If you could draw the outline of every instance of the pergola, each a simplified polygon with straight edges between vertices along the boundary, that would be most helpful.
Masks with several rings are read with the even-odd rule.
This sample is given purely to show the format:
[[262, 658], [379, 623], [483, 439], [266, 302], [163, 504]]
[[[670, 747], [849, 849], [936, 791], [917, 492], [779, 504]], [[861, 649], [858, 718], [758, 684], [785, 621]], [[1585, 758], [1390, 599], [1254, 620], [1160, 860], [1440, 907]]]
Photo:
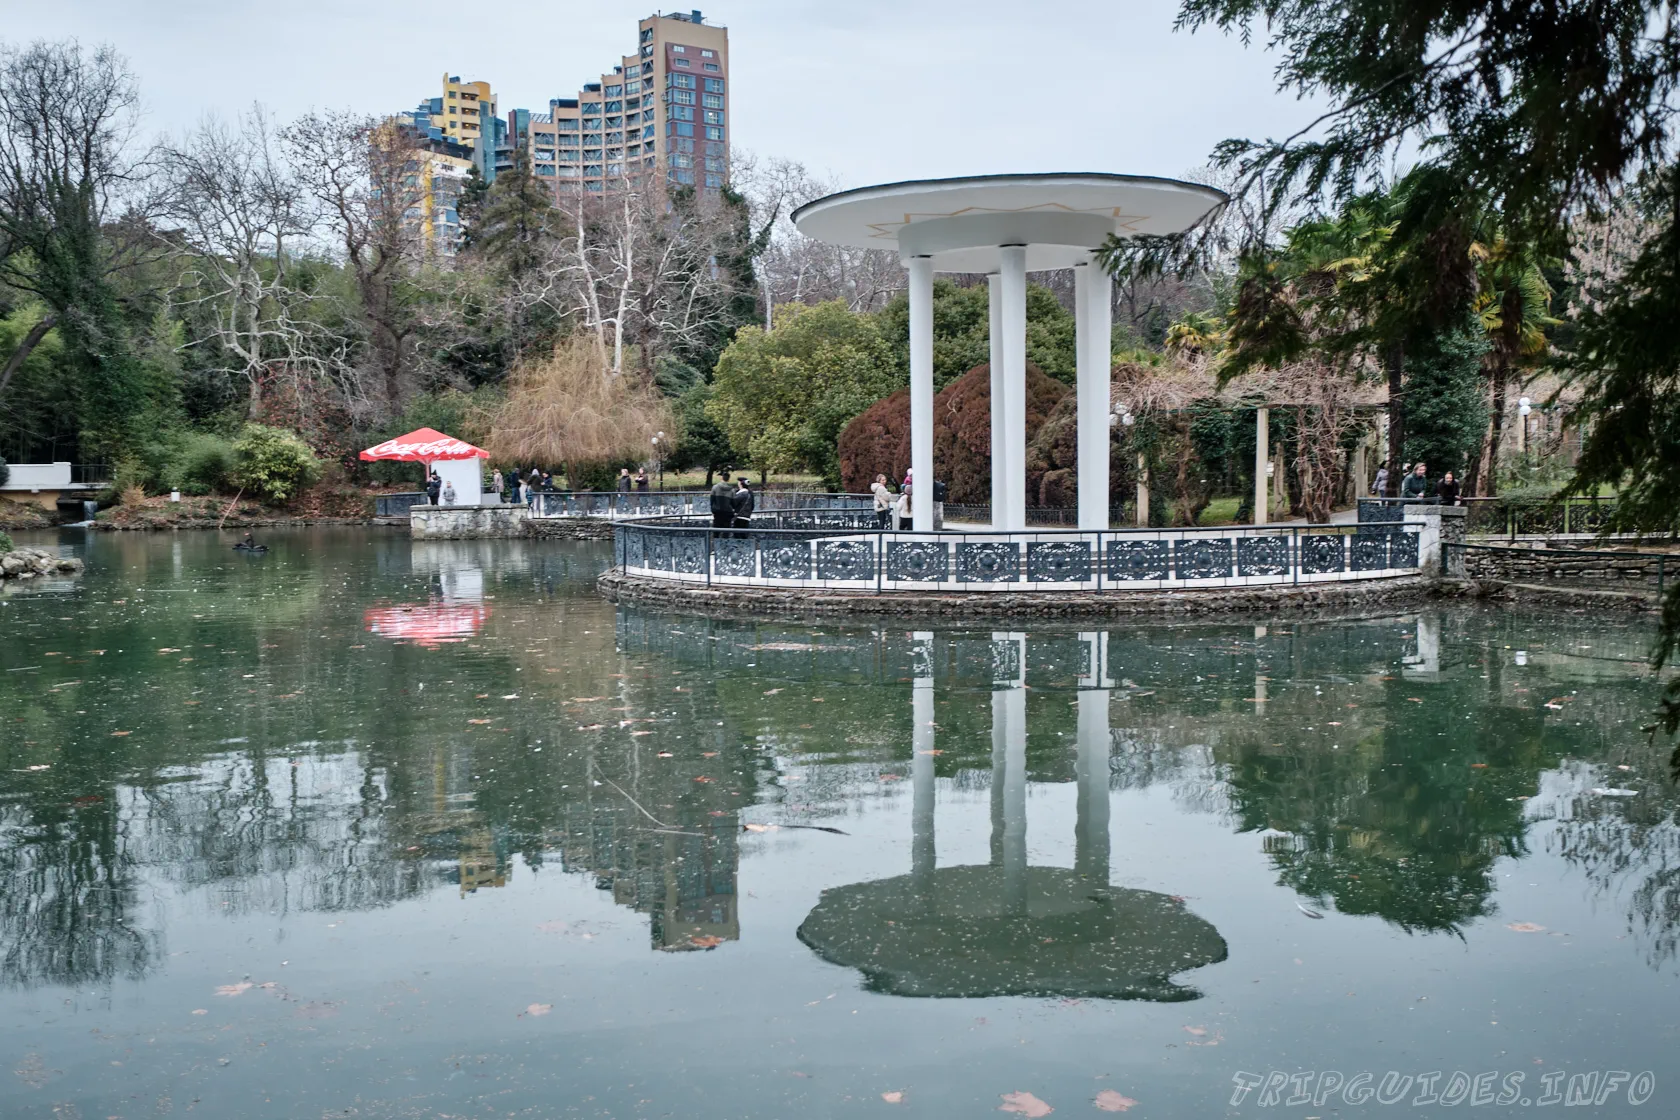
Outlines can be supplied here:
[[1091, 255], [1112, 236], [1167, 235], [1191, 228], [1228, 200], [1215, 188], [1154, 177], [1082, 173], [987, 176], [903, 182], [844, 191], [804, 205], [791, 216], [802, 233], [817, 240], [853, 247], [895, 249], [908, 269], [913, 529], [919, 532], [933, 531], [933, 275], [938, 272], [988, 275], [990, 300], [992, 499], [993, 530], [1025, 530], [1026, 273], [1071, 268], [1075, 273], [1079, 528], [1106, 531], [1109, 514], [1111, 280]]

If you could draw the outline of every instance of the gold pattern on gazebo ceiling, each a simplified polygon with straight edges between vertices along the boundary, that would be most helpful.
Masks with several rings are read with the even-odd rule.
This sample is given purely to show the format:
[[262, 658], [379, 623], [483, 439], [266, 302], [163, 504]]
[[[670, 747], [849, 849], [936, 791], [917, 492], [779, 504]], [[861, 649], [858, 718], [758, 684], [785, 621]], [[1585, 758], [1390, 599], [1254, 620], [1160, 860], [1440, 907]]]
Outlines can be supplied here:
[[906, 212], [899, 222], [867, 223], [867, 227], [873, 231], [871, 238], [895, 239], [899, 231], [917, 221], [977, 214], [1025, 213], [1039, 211], [1057, 211], [1073, 214], [1091, 214], [1111, 217], [1123, 229], [1135, 233], [1138, 223], [1148, 221], [1149, 215], [1125, 215], [1121, 206], [1077, 208], [1057, 202], [1046, 202], [1024, 207], [1002, 208], [971, 206], [948, 212]]

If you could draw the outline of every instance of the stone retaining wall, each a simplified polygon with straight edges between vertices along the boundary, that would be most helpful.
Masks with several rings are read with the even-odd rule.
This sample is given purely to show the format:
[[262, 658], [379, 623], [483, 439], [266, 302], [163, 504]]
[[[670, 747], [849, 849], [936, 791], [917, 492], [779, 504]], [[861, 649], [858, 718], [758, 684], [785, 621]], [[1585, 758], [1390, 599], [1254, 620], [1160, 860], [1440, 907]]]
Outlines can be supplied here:
[[1312, 612], [1358, 605], [1413, 602], [1427, 596], [1433, 581], [1427, 576], [1408, 576], [1359, 582], [1183, 590], [1032, 593], [987, 592], [982, 594], [897, 592], [885, 593], [728, 586], [710, 587], [627, 575], [611, 569], [598, 579], [598, 590], [611, 602], [721, 614], [985, 619], [1004, 618], [1058, 619], [1225, 613], [1237, 611]]
[[[1657, 593], [1659, 559], [1656, 555], [1628, 553], [1625, 558], [1610, 558], [1601, 553], [1576, 558], [1552, 553], [1524, 555], [1522, 550], [1485, 551], [1466, 548], [1463, 576], [1472, 580], [1542, 585], [1565, 584], [1597, 590], [1652, 595]], [[1680, 575], [1680, 557], [1666, 557], [1663, 563], [1665, 581]]]
[[611, 520], [604, 518], [574, 518], [531, 518], [526, 521], [526, 532], [530, 536], [542, 539], [577, 540], [612, 540], [615, 526]]
[[527, 536], [528, 507], [522, 505], [470, 506], [416, 506], [410, 509], [409, 518], [411, 536], [415, 539], [516, 538]]

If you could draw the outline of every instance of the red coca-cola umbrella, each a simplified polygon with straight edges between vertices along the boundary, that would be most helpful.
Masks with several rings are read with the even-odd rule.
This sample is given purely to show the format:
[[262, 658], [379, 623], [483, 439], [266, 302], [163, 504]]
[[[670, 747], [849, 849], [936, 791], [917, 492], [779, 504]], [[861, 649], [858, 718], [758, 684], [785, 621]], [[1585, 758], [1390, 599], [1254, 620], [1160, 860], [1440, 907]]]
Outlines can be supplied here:
[[463, 441], [430, 428], [421, 428], [402, 436], [383, 442], [360, 453], [360, 459], [366, 461], [391, 460], [421, 462], [429, 471], [433, 462], [480, 458], [489, 459], [488, 452]]

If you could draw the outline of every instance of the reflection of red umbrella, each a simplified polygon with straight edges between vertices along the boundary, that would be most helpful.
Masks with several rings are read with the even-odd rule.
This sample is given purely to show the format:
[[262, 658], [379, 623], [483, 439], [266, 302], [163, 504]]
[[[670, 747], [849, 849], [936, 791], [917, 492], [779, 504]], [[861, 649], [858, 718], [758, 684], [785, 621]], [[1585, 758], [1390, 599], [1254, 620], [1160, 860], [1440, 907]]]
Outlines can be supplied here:
[[422, 428], [384, 442], [361, 452], [359, 458], [364, 461], [391, 460], [421, 462], [429, 469], [433, 462], [477, 458], [489, 458], [489, 452], [430, 428]]
[[407, 640], [431, 649], [442, 644], [463, 642], [480, 631], [491, 609], [483, 604], [432, 604], [374, 607], [364, 611], [364, 625], [368, 631], [393, 639]]

